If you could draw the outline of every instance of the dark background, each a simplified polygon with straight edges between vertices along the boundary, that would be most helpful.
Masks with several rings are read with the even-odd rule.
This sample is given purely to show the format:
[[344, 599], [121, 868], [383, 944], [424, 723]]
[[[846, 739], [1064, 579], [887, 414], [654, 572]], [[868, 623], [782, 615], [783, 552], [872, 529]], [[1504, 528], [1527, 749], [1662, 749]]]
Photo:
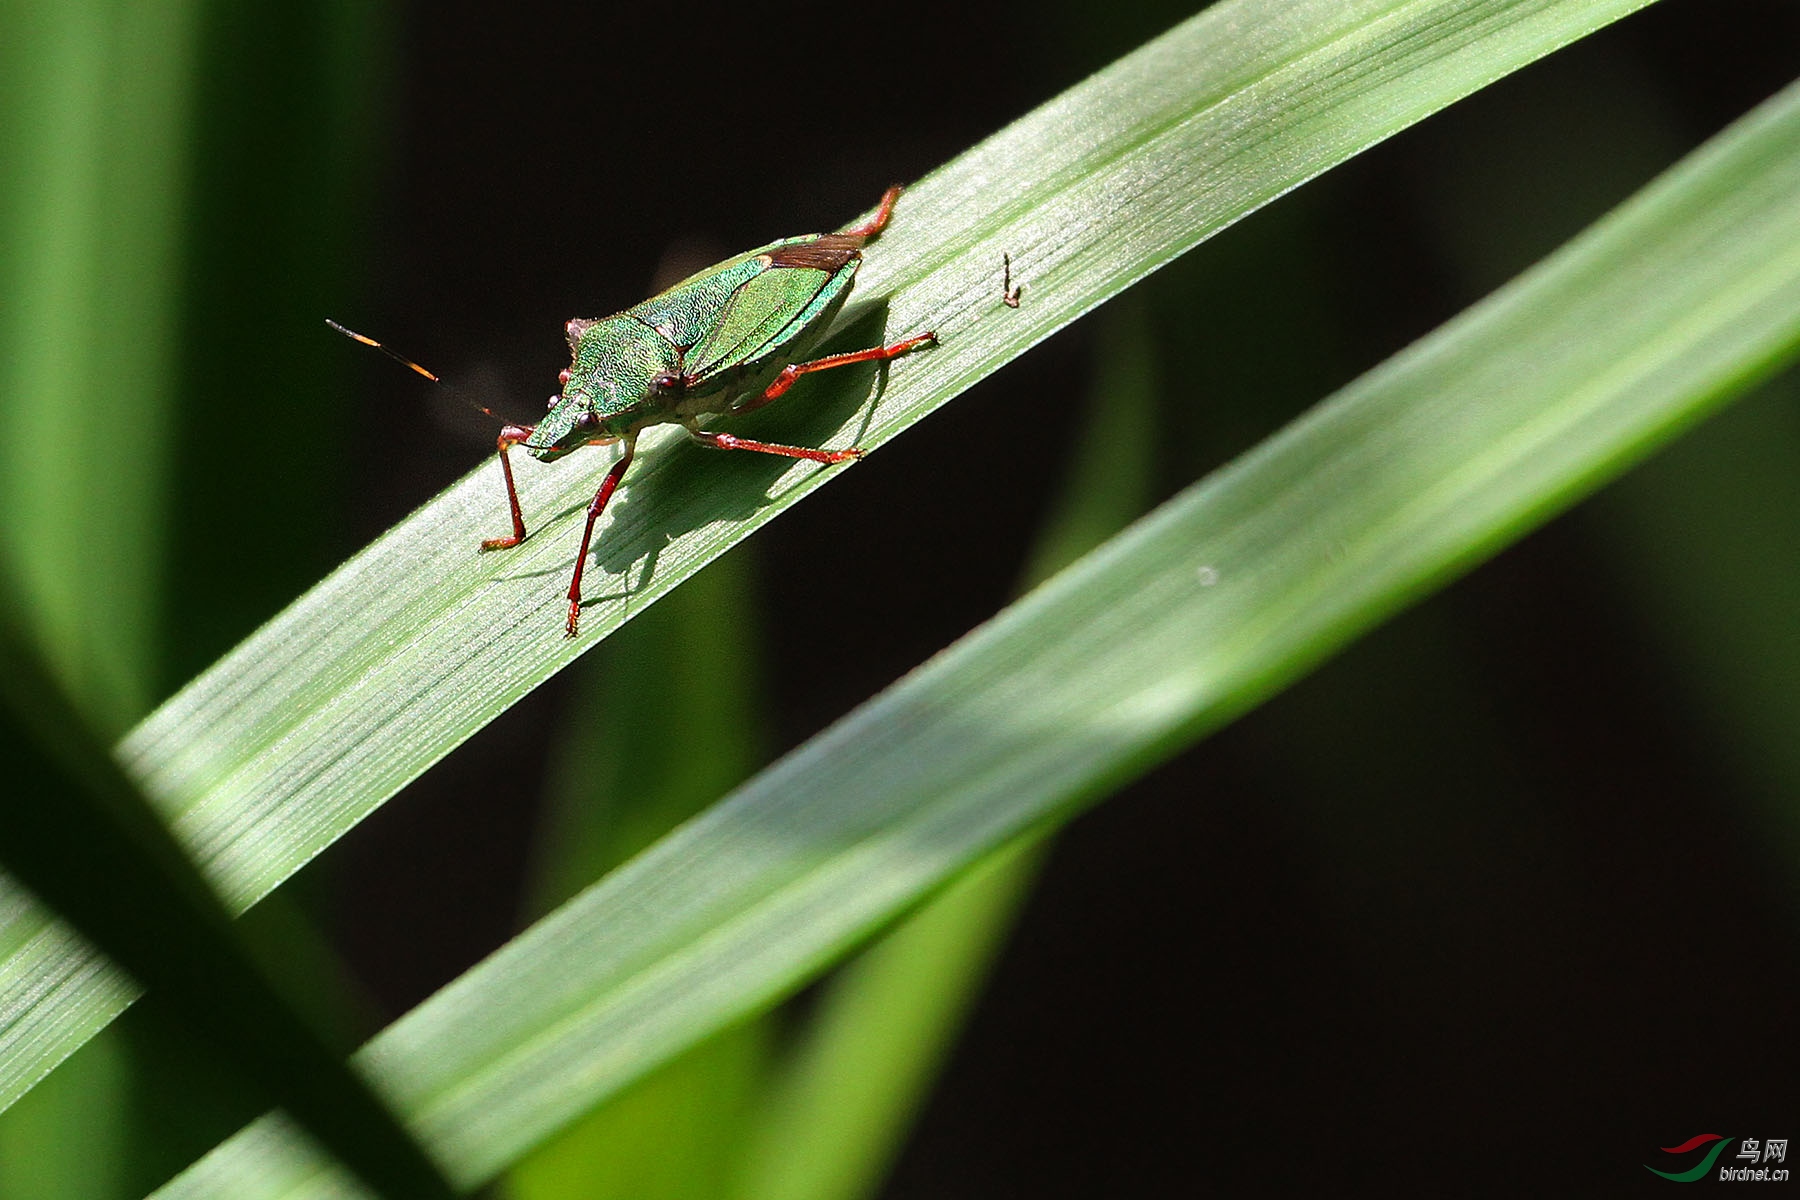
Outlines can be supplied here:
[[[1795, 1134], [1795, 776], [1745, 708], [1779, 728], [1800, 710], [1800, 679], [1767, 669], [1791, 656], [1800, 517], [1756, 485], [1800, 450], [1795, 380], [1783, 377], [1646, 467], [1366, 639], [1287, 693], [1119, 794], [1069, 828], [884, 1193], [895, 1198], [1336, 1191], [1364, 1185], [1433, 1192], [1662, 1185], [1640, 1166], [1696, 1132], [1783, 1138]], [[207, 36], [234, 66], [204, 82], [209, 207], [198, 211], [188, 380], [203, 406], [182, 449], [189, 478], [166, 681], [171, 689], [491, 449], [492, 426], [384, 362], [328, 337], [323, 315], [375, 333], [509, 416], [530, 419], [566, 361], [560, 323], [635, 303], [673, 245], [712, 257], [849, 219], [892, 181], [915, 179], [1186, 15], [1170, 5], [608, 7], [527, 2], [397, 9], [363, 68], [342, 79], [340, 11], [210, 16]], [[1666, 0], [1378, 147], [1197, 250], [1141, 287], [1165, 384], [1155, 495], [1170, 495], [1533, 262], [1791, 78], [1800, 55], [1800, 9], [1784, 0]], [[1068, 463], [1095, 368], [1089, 320], [1009, 366], [753, 540], [761, 596], [742, 632], [765, 643], [773, 749], [793, 746], [1004, 605]], [[542, 743], [575, 699], [554, 679], [366, 822], [296, 882], [370, 999], [360, 1036], [418, 1001], [512, 934], [542, 774]], [[249, 381], [285, 418], [278, 466], [226, 450]], [[176, 1120], [153, 1158], [174, 1170], [235, 1110], [222, 1099], [212, 1119]], [[834, 648], [853, 648], [831, 672], [781, 668]], [[1764, 644], [1720, 634], [1741, 625], [1772, 632]], [[238, 544], [225, 575], [207, 542]]]

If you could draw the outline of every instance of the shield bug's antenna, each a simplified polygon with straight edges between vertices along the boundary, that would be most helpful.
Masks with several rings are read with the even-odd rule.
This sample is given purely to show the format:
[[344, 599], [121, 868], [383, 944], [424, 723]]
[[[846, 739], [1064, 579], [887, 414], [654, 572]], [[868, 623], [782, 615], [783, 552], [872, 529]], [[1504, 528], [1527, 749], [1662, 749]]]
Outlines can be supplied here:
[[325, 323], [332, 329], [352, 340], [374, 349], [429, 380], [442, 386], [480, 412], [495, 420], [507, 422], [490, 409], [461, 394], [431, 371], [374, 339], [350, 329], [331, 319], [327, 318]]

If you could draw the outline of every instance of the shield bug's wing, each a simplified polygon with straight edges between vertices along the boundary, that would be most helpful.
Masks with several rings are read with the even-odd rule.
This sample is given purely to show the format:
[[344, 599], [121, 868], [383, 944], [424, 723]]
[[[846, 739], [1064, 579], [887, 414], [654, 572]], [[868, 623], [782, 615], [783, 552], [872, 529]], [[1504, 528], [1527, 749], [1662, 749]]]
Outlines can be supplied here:
[[799, 353], [823, 334], [836, 310], [847, 298], [860, 258], [860, 239], [835, 234], [779, 242], [755, 258], [765, 264], [761, 272], [743, 282], [719, 311], [711, 329], [687, 354], [685, 368], [698, 390], [715, 377], [739, 367], [753, 372], [758, 365]]
[[702, 271], [628, 310], [628, 314], [661, 333], [672, 345], [685, 350], [703, 339], [716, 323], [721, 312], [741, 287], [768, 269], [764, 257], [782, 244], [772, 243]]

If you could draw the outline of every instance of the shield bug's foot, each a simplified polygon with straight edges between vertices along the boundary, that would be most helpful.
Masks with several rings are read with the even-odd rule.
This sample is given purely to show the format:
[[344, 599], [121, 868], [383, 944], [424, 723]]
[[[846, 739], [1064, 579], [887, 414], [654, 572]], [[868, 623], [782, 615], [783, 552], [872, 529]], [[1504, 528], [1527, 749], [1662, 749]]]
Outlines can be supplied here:
[[516, 546], [524, 540], [523, 536], [509, 535], [488, 539], [482, 541], [479, 548], [481, 552], [511, 548]]
[[571, 601], [565, 627], [565, 637], [572, 639], [577, 636], [580, 616], [580, 601]]

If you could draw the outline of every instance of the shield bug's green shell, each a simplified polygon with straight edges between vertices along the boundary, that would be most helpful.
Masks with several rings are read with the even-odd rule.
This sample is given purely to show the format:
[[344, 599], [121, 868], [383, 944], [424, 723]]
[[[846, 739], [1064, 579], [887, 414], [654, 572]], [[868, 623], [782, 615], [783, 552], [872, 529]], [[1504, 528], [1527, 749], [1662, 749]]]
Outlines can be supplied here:
[[816, 345], [847, 298], [861, 260], [859, 237], [830, 234], [785, 239], [711, 267], [625, 312], [597, 321], [573, 321], [569, 327], [573, 361], [563, 391], [524, 446], [538, 458], [549, 460], [587, 442], [625, 437], [649, 425], [728, 411], [742, 396], [763, 390], [785, 366]]
[[[862, 456], [862, 448], [822, 449], [766, 442], [700, 427], [702, 414], [750, 412], [782, 396], [802, 375], [864, 363], [883, 363], [938, 341], [930, 330], [889, 343], [800, 362], [823, 336], [847, 298], [861, 260], [860, 249], [887, 227], [902, 188], [887, 188], [872, 216], [839, 232], [784, 239], [711, 267], [637, 306], [604, 319], [572, 319], [564, 326], [573, 359], [544, 418], [535, 425], [504, 423], [495, 441], [511, 520], [511, 533], [481, 541], [483, 552], [517, 547], [528, 535], [508, 448], [523, 445], [537, 460], [552, 461], [583, 445], [621, 444], [590, 503], [569, 586], [565, 636], [578, 634], [584, 567], [596, 525], [632, 462], [642, 429], [655, 424], [680, 423], [694, 442], [713, 449], [747, 451], [833, 466]], [[430, 380], [438, 376], [369, 338], [329, 321], [339, 333], [382, 351]]]
[[483, 551], [517, 547], [528, 535], [507, 449], [521, 444], [538, 460], [553, 460], [582, 445], [620, 443], [621, 448], [590, 502], [568, 592], [565, 636], [577, 636], [582, 604], [581, 580], [596, 524], [632, 462], [641, 430], [655, 424], [680, 423], [694, 442], [713, 449], [747, 451], [831, 465], [861, 457], [862, 448], [821, 449], [766, 442], [700, 427], [702, 414], [750, 412], [778, 398], [804, 374], [890, 360], [938, 341], [930, 330], [891, 343], [800, 361], [821, 339], [846, 300], [861, 260], [861, 248], [886, 228], [902, 188], [888, 187], [872, 217], [835, 233], [784, 239], [711, 267], [631, 309], [604, 319], [574, 319], [564, 326], [573, 358], [544, 419], [534, 426], [505, 424], [496, 439], [513, 532], [481, 541]]

